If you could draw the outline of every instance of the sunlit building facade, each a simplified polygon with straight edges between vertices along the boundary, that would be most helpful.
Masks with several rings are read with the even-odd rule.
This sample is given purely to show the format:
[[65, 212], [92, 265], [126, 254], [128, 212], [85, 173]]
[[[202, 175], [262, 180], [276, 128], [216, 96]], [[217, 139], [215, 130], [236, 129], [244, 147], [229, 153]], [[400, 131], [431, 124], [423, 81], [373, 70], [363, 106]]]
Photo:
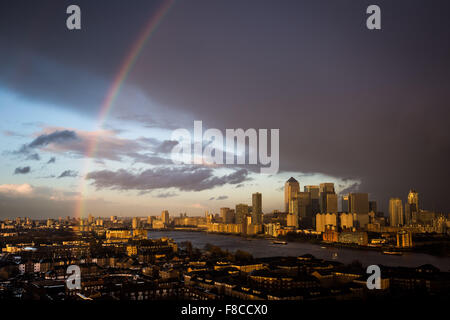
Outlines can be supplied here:
[[289, 208], [291, 200], [297, 197], [298, 192], [300, 191], [300, 187], [299, 183], [295, 178], [291, 177], [290, 179], [286, 181], [284, 188], [284, 196], [285, 212], [289, 212]]
[[390, 226], [397, 227], [395, 226], [400, 226], [404, 225], [403, 204], [401, 199], [399, 198], [391, 198], [389, 201], [389, 210]]

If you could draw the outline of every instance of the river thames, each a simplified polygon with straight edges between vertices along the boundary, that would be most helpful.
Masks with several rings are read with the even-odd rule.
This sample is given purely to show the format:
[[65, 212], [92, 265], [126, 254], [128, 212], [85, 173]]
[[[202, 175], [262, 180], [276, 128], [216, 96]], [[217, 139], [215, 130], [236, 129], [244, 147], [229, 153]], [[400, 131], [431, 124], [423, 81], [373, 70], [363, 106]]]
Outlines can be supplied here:
[[297, 242], [290, 242], [285, 245], [273, 244], [271, 240], [265, 239], [254, 239], [248, 240], [238, 236], [229, 235], [211, 234], [203, 232], [169, 231], [149, 231], [149, 238], [154, 239], [165, 237], [172, 238], [178, 244], [185, 241], [190, 241], [195, 248], [203, 249], [207, 243], [214, 245], [231, 252], [238, 250], [242, 250], [248, 252], [257, 258], [276, 256], [300, 256], [306, 254], [311, 254], [317, 258], [328, 260], [333, 260], [348, 264], [355, 260], [359, 261], [365, 266], [374, 264], [381, 265], [415, 267], [425, 264], [431, 264], [443, 271], [450, 271], [450, 257], [438, 257], [422, 253], [410, 252], [406, 252], [401, 256], [395, 256], [385, 255], [378, 251], [346, 248], [325, 247], [316, 244]]

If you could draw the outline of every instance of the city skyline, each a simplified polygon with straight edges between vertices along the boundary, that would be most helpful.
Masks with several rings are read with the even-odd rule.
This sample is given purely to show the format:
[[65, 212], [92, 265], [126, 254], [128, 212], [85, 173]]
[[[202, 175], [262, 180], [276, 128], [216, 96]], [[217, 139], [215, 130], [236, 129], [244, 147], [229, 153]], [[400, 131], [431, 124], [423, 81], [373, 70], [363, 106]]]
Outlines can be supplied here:
[[[232, 212], [233, 220], [235, 215], [249, 216], [258, 224], [262, 224], [262, 215], [266, 214], [277, 213], [291, 214], [295, 212], [297, 220], [306, 214], [305, 210], [309, 211], [308, 218], [313, 218], [318, 213], [333, 213], [337, 214], [348, 213], [352, 214], [354, 213], [366, 215], [371, 212], [382, 215], [390, 220], [390, 225], [401, 225], [412, 222], [406, 217], [414, 212], [418, 213], [423, 212], [433, 212], [421, 205], [419, 193], [415, 189], [410, 189], [406, 198], [396, 197], [389, 198], [388, 210], [386, 212], [377, 210], [379, 206], [376, 200], [371, 199], [369, 193], [353, 192], [342, 194], [336, 194], [333, 183], [322, 183], [319, 185], [305, 185], [302, 192], [299, 182], [291, 177], [284, 183], [284, 209], [264, 210], [262, 193], [256, 192], [248, 195], [248, 200], [240, 203], [235, 202], [228, 206], [222, 206], [215, 210], [205, 210], [200, 214], [188, 214], [187, 210], [182, 211], [171, 212], [172, 217], [184, 216], [197, 217], [202, 217], [210, 215], [216, 215], [224, 218], [227, 214]], [[35, 217], [31, 215], [17, 216], [4, 216], [1, 218], [11, 219], [20, 218], [27, 219], [31, 218], [40, 219], [59, 219], [67, 217], [81, 219], [87, 219], [92, 217], [99, 218], [121, 217], [122, 218], [143, 218], [159, 216], [161, 212], [168, 215], [170, 210], [163, 209], [159, 212], [153, 212], [142, 215], [124, 215], [120, 214], [98, 215], [94, 213], [89, 213], [85, 216], [73, 216], [69, 215], [63, 216], [41, 216]], [[400, 211], [393, 215], [392, 210], [392, 203], [396, 202], [395, 206], [400, 206]], [[401, 221], [396, 220], [398, 215], [402, 215]], [[242, 206], [245, 206], [244, 212], [240, 213]], [[435, 212], [438, 214], [449, 214], [445, 212]], [[317, 203], [312, 203], [311, 199], [316, 199]], [[321, 201], [323, 195], [327, 200]], [[289, 204], [286, 208], [286, 199]], [[308, 210], [303, 206], [309, 206]], [[330, 208], [329, 200], [332, 203]], [[329, 195], [333, 196], [330, 200]]]
[[[132, 216], [158, 215], [162, 211], [203, 215], [206, 210], [213, 212], [242, 203], [252, 206], [252, 193], [262, 193], [262, 211], [285, 210], [283, 185], [291, 176], [299, 181], [301, 192], [306, 185], [333, 182], [338, 199], [347, 193], [369, 193], [369, 200], [376, 200], [378, 209], [388, 216], [390, 198], [399, 197], [406, 204], [409, 189], [418, 190], [423, 208], [449, 213], [445, 176], [449, 176], [450, 140], [446, 123], [449, 118], [449, 64], [448, 19], [438, 19], [450, 6], [445, 0], [428, 7], [423, 1], [378, 2], [383, 11], [383, 28], [378, 33], [365, 29], [367, 3], [296, 1], [279, 6], [275, 2], [251, 3], [199, 1], [193, 4], [182, 1], [135, 1], [132, 7], [119, 1], [79, 2], [83, 17], [81, 30], [68, 31], [66, 27], [66, 3], [44, 0], [38, 2], [18, 1], [0, 3], [0, 118], [0, 217], [43, 217]], [[275, 175], [263, 175], [254, 165], [174, 165], [169, 157], [172, 146], [171, 133], [178, 128], [192, 128], [194, 120], [202, 120], [205, 128], [280, 129], [280, 172]]]

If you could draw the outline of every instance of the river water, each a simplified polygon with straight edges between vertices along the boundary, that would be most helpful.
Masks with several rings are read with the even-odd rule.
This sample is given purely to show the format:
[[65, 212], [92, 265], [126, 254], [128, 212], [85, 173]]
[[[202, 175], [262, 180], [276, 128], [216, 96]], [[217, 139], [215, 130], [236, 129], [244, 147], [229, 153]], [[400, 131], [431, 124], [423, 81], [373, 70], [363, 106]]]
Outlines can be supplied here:
[[385, 255], [378, 251], [328, 247], [326, 248], [316, 244], [296, 242], [290, 242], [286, 245], [273, 244], [270, 240], [262, 239], [257, 239], [247, 240], [239, 236], [212, 234], [201, 232], [171, 231], [150, 231], [148, 237], [154, 239], [164, 237], [172, 238], [175, 242], [180, 243], [186, 241], [190, 241], [194, 247], [202, 249], [208, 243], [229, 251], [234, 252], [239, 249], [251, 253], [255, 258], [277, 256], [299, 256], [307, 253], [321, 259], [338, 261], [346, 264], [358, 259], [365, 266], [374, 264], [381, 265], [415, 267], [425, 264], [431, 264], [443, 271], [450, 271], [450, 257], [439, 257], [421, 253], [406, 252], [401, 256], [395, 256]]

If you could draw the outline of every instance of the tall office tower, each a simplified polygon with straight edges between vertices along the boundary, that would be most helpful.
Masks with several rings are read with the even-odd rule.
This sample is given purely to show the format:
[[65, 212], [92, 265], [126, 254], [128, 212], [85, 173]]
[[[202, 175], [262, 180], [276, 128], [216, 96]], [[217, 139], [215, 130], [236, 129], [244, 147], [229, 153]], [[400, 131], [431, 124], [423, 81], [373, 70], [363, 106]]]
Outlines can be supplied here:
[[234, 223], [234, 211], [231, 211], [230, 208], [224, 207], [225, 208], [220, 208], [220, 214], [223, 223], [228, 224]]
[[368, 193], [350, 193], [349, 196], [349, 211], [350, 213], [363, 214], [368, 214], [369, 212], [369, 208]]
[[334, 194], [329, 193], [331, 194], [326, 194], [326, 213], [337, 213], [338, 211], [338, 201], [337, 196], [338, 195]]
[[349, 195], [343, 195], [341, 198], [341, 211], [344, 212], [348, 213], [349, 211]]
[[319, 202], [320, 194], [320, 190], [319, 186], [311, 185], [309, 185], [304, 187], [304, 191], [310, 193], [311, 205], [311, 211], [313, 216], [317, 213], [321, 212], [320, 211], [320, 200]]
[[373, 212], [377, 213], [378, 212], [377, 209], [377, 202], [375, 201], [369, 201], [369, 212]]
[[139, 227], [139, 222], [137, 218], [135, 216], [132, 220], [132, 229], [138, 229]]
[[319, 198], [320, 208], [320, 212], [324, 213], [329, 212], [327, 209], [327, 195], [330, 194], [335, 194], [334, 183], [321, 183], [319, 187]]
[[414, 212], [419, 212], [419, 193], [412, 189], [409, 191], [408, 198], [408, 202], [407, 202], [410, 206], [411, 211]]
[[404, 214], [405, 221], [405, 225], [409, 225], [413, 224], [413, 212], [411, 208], [411, 207], [415, 205], [408, 204], [410, 203], [405, 203]]
[[88, 224], [93, 224], [95, 220], [95, 218], [91, 215], [93, 214], [89, 214], [88, 217]]
[[289, 206], [288, 213], [295, 214], [297, 214], [298, 216], [299, 208], [298, 196], [294, 196], [290, 201]]
[[[298, 218], [299, 227], [308, 228], [312, 227], [313, 223], [312, 218], [313, 216], [311, 202], [311, 192], [299, 192], [293, 202], [293, 206], [295, 207]], [[291, 208], [289, 212], [292, 212]]]
[[225, 207], [221, 207], [223, 208], [220, 208], [220, 216], [223, 223], [227, 223], [225, 222], [226, 220], [227, 213], [229, 210], [229, 208]]
[[284, 198], [285, 208], [285, 212], [288, 212], [289, 210], [290, 201], [295, 197], [300, 190], [300, 186], [297, 180], [292, 177], [290, 179], [286, 181], [284, 188], [284, 192], [285, 194]]
[[308, 218], [312, 217], [311, 202], [311, 196], [310, 192], [300, 192], [299, 191], [298, 196], [299, 216], [301, 219]]
[[117, 216], [111, 216], [110, 219], [111, 222], [115, 222], [117, 220]]
[[[290, 213], [286, 216], [287, 222], [287, 227], [293, 227], [294, 229], [298, 229], [298, 215], [291, 213]], [[292, 201], [294, 201], [293, 199]]]
[[246, 223], [246, 218], [249, 212], [249, 209], [247, 204], [238, 204], [236, 205], [235, 214], [235, 223], [237, 224], [241, 224]]
[[335, 193], [334, 184], [335, 183], [321, 183], [319, 186], [319, 193]]
[[295, 197], [290, 200], [288, 215], [287, 218], [287, 226], [292, 227], [298, 228], [299, 212], [299, 201], [298, 197]]
[[252, 195], [252, 220], [254, 223], [255, 224], [262, 224], [263, 221], [262, 216], [262, 194], [257, 192], [253, 194]]
[[417, 222], [417, 214], [419, 211], [419, 196], [417, 192], [415, 190], [411, 189], [409, 192], [408, 196], [407, 201], [405, 204], [405, 214], [404, 212], [405, 219], [405, 223], [406, 225], [410, 225]]
[[162, 223], [167, 224], [169, 224], [169, 212], [167, 210], [163, 210], [161, 214], [161, 219]]
[[389, 207], [390, 225], [393, 226], [400, 226], [404, 224], [403, 210], [403, 206], [402, 201], [400, 198], [391, 198], [389, 201]]

